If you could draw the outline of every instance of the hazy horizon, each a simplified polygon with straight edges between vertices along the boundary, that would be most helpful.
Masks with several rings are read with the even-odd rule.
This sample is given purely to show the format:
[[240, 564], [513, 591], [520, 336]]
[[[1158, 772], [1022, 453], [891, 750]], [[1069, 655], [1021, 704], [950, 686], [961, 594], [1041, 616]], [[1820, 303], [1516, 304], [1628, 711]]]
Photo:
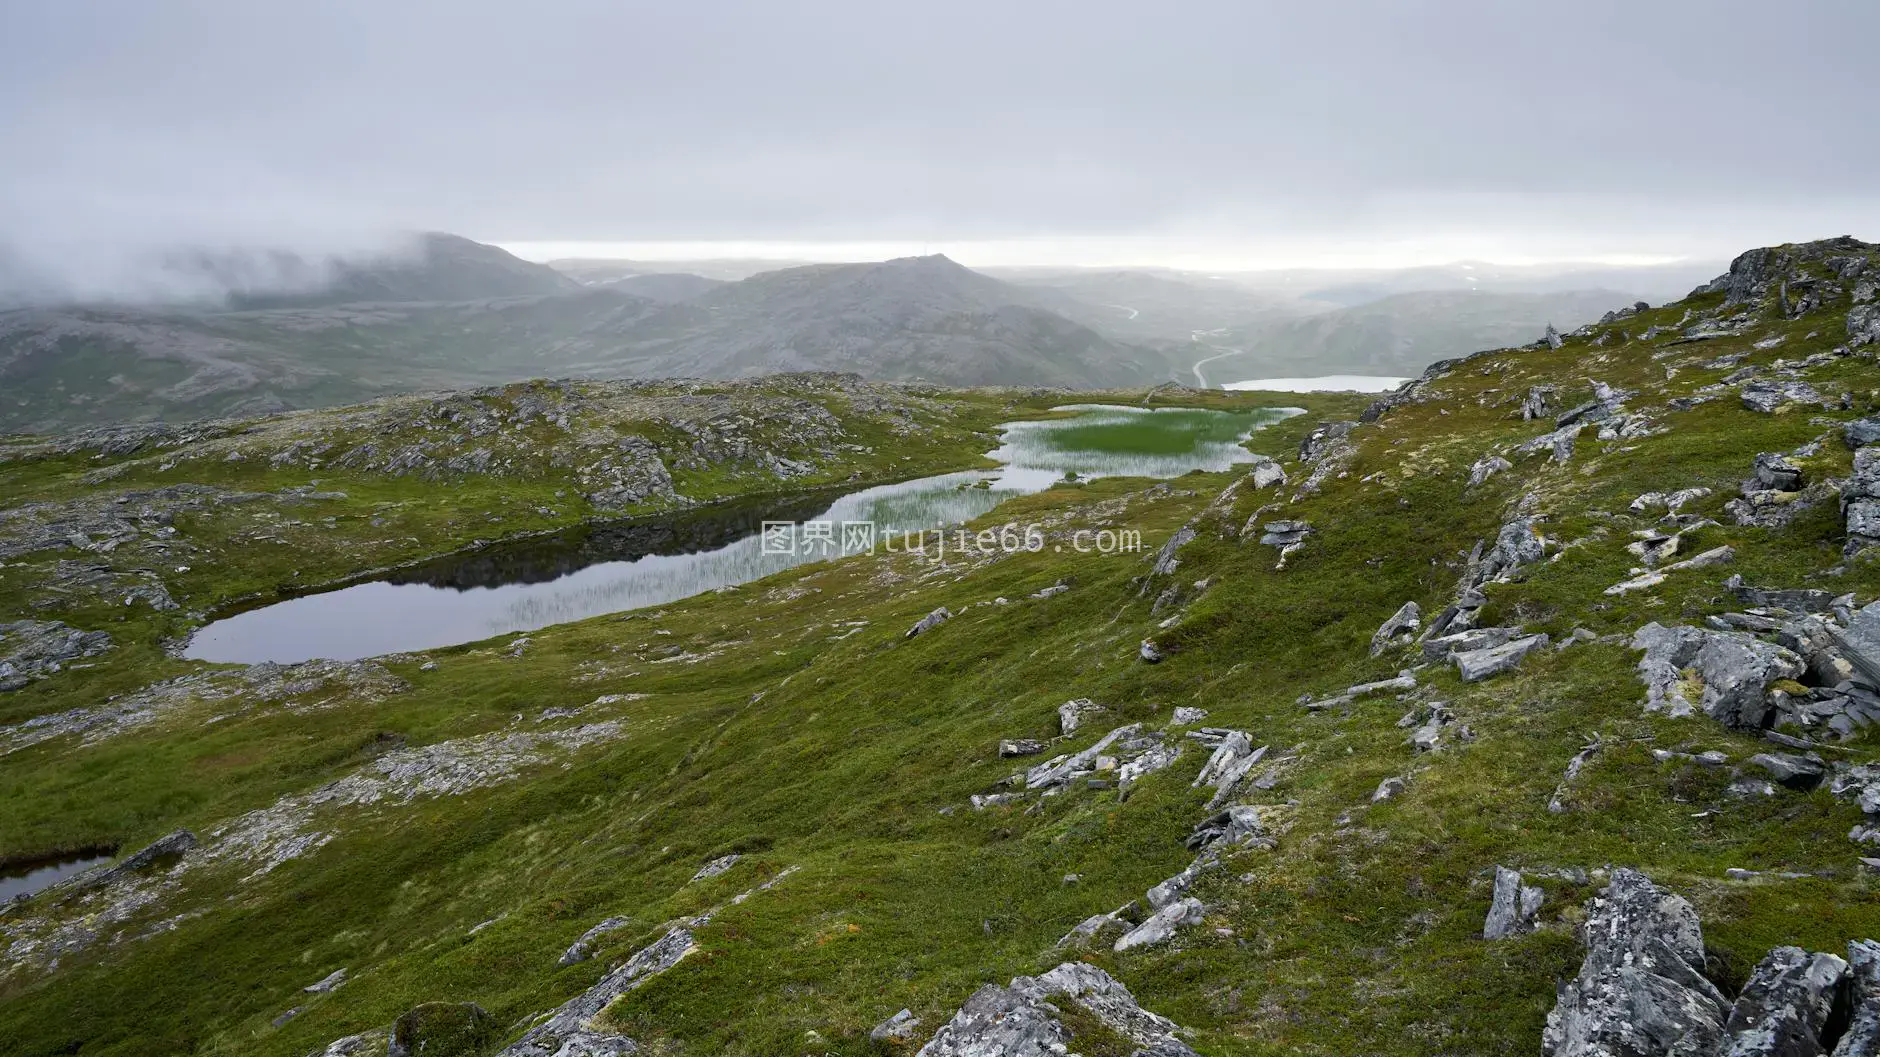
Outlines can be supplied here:
[[[1880, 187], [1872, 183], [1880, 98], [1861, 91], [1816, 91], [1799, 107], [1788, 88], [1863, 65], [1880, 7], [1837, 0], [1808, 5], [1808, 18], [1771, 18], [1752, 0], [1675, 0], [1644, 6], [1608, 0], [1542, 8], [1464, 0], [1406, 7], [1376, 0], [1320, 7], [1193, 0], [1148, 19], [1140, 8], [1101, 1], [1069, 7], [967, 3], [924, 9], [844, 0], [802, 8], [724, 0], [689, 6], [464, 0], [442, 19], [429, 6], [338, 0], [325, 4], [80, 1], [0, 4], [0, 130], [11, 150], [0, 176], [0, 272], [93, 294], [137, 287], [164, 255], [196, 248], [351, 254], [384, 248], [390, 232], [437, 229], [509, 246], [627, 245], [673, 257], [739, 245], [806, 259], [870, 259], [939, 246], [964, 263], [1176, 267], [1195, 270], [1415, 266], [1456, 261], [1625, 263], [1726, 258], [1752, 246], [1880, 230]], [[892, 254], [837, 251], [858, 245], [898, 247]], [[1727, 135], [1704, 132], [1727, 112]]]

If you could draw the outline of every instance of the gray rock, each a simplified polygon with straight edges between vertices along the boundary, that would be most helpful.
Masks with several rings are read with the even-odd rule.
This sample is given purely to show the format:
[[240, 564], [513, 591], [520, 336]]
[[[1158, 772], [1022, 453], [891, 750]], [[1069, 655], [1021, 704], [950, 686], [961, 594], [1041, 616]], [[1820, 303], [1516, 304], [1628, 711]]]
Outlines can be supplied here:
[[1733, 1005], [1725, 1026], [1725, 1048], [1719, 1051], [1727, 1057], [1797, 1057], [1826, 1054], [1823, 1036], [1848, 963], [1828, 953], [1811, 954], [1798, 947], [1776, 947], [1758, 964]]
[[1086, 698], [1071, 699], [1058, 707], [1060, 733], [1064, 735], [1074, 734], [1087, 718], [1106, 712], [1105, 708]]
[[1472, 488], [1481, 485], [1498, 473], [1512, 468], [1512, 463], [1500, 456], [1490, 455], [1479, 459], [1471, 465], [1468, 480], [1468, 487]]
[[1196, 533], [1192, 527], [1183, 525], [1164, 545], [1156, 554], [1151, 571], [1151, 576], [1165, 576], [1173, 573], [1180, 563], [1178, 555], [1180, 549], [1195, 538]]
[[1406, 788], [1406, 784], [1403, 778], [1394, 776], [1382, 780], [1373, 793], [1370, 799], [1373, 804], [1393, 799], [1402, 794]]
[[1297, 520], [1278, 520], [1266, 522], [1263, 528], [1263, 534], [1258, 541], [1262, 544], [1284, 548], [1301, 543], [1312, 531], [1309, 522]]
[[1872, 415], [1846, 424], [1843, 428], [1843, 435], [1847, 448], [1856, 449], [1880, 441], [1880, 415]]
[[690, 880], [694, 882], [719, 876], [731, 869], [743, 857], [738, 853], [731, 853], [713, 859], [702, 865], [695, 873]]
[[1031, 790], [1066, 784], [1074, 777], [1091, 772], [1097, 760], [1110, 746], [1120, 739], [1137, 734], [1141, 729], [1141, 724], [1130, 724], [1111, 731], [1092, 746], [1075, 754], [1061, 755], [1026, 771], [1025, 788]]
[[1766, 589], [1750, 587], [1745, 584], [1740, 576], [1732, 576], [1724, 585], [1736, 598], [1750, 606], [1779, 609], [1804, 613], [1822, 613], [1831, 611], [1835, 597], [1830, 592], [1818, 589]]
[[657, 941], [637, 952], [587, 990], [569, 1000], [500, 1053], [500, 1057], [625, 1057], [640, 1051], [635, 1041], [610, 1029], [597, 1026], [593, 1021], [617, 998], [677, 964], [699, 948], [689, 928], [675, 925]]
[[1512, 669], [1528, 654], [1548, 644], [1550, 638], [1545, 634], [1536, 634], [1512, 640], [1497, 646], [1454, 654], [1452, 659], [1464, 681], [1470, 682], [1479, 681]]
[[21, 689], [31, 681], [45, 678], [62, 670], [63, 666], [72, 662], [104, 653], [113, 647], [112, 637], [104, 631], [85, 632], [57, 621], [23, 620], [0, 625], [0, 692]]
[[1519, 635], [1519, 629], [1502, 627], [1488, 627], [1471, 629], [1437, 637], [1425, 639], [1422, 645], [1422, 653], [1426, 659], [1439, 662], [1447, 660], [1456, 653], [1476, 651], [1499, 646], [1510, 641]]
[[1880, 543], [1880, 445], [1868, 445], [1857, 450], [1854, 457], [1852, 474], [1842, 487], [1841, 506], [1847, 538], [1844, 553], [1850, 556], [1866, 548]]
[[869, 1038], [875, 1041], [902, 1042], [911, 1040], [917, 1031], [921, 1022], [910, 1009], [905, 1008], [874, 1026], [869, 1033]]
[[[1740, 632], [1726, 632], [1680, 626], [1665, 627], [1653, 621], [1634, 634], [1633, 648], [1645, 651], [1637, 667], [1647, 687], [1647, 709], [1682, 716], [1698, 708], [1729, 727], [1745, 730], [1760, 730], [1765, 726], [1772, 707], [1766, 687], [1778, 679], [1794, 679], [1806, 669], [1801, 659], [1791, 651]], [[1695, 670], [1696, 680], [1686, 680], [1685, 670]], [[1690, 696], [1694, 688], [1700, 691], [1696, 702]]]
[[1742, 487], [1744, 492], [1757, 490], [1797, 491], [1803, 486], [1803, 472], [1780, 454], [1764, 452], [1754, 457], [1752, 479]]
[[1253, 466], [1246, 479], [1254, 489], [1258, 490], [1286, 483], [1288, 478], [1279, 463], [1266, 456], [1256, 456]]
[[1880, 602], [1875, 602], [1854, 613], [1844, 629], [1832, 633], [1844, 656], [1872, 685], [1880, 686]]
[[1371, 642], [1370, 655], [1374, 657], [1395, 645], [1409, 644], [1421, 626], [1421, 608], [1415, 601], [1408, 601], [1384, 622], [1374, 634]]
[[[1260, 808], [1250, 805], [1236, 805], [1218, 812], [1197, 825], [1186, 840], [1184, 845], [1191, 851], [1202, 852], [1244, 844], [1261, 838], [1264, 834]], [[1151, 899], [1152, 905], [1162, 905]]]
[[560, 968], [586, 961], [593, 956], [593, 945], [600, 937], [624, 927], [631, 922], [627, 917], [609, 917], [586, 931], [560, 956], [557, 963]]
[[1205, 908], [1199, 900], [1192, 897], [1185, 897], [1158, 910], [1146, 920], [1118, 939], [1113, 946], [1114, 951], [1121, 952], [1135, 948], [1161, 944], [1171, 939], [1178, 928], [1199, 923], [1205, 917]]
[[1526, 454], [1548, 449], [1554, 462], [1563, 464], [1571, 460], [1578, 437], [1585, 427], [1584, 423], [1575, 422], [1571, 424], [1541, 435], [1519, 445], [1515, 450], [1519, 453]]
[[1153, 640], [1145, 639], [1139, 643], [1139, 659], [1150, 664], [1156, 664], [1165, 659], [1165, 655]]
[[1142, 1008], [1128, 989], [1098, 967], [1068, 961], [1038, 977], [1016, 977], [1007, 988], [988, 984], [974, 993], [950, 1021], [919, 1052], [917, 1057], [1061, 1057], [1072, 1050], [1077, 1036], [1062, 1020], [1063, 1003], [1074, 1003], [1105, 1028], [1130, 1040], [1138, 1057], [1198, 1057], [1176, 1034], [1181, 1030], [1174, 1022]]
[[1001, 757], [1008, 758], [1035, 755], [1044, 751], [1045, 747], [1043, 742], [1033, 739], [1006, 739], [1000, 741], [998, 750]]
[[1616, 869], [1606, 890], [1588, 903], [1588, 916], [1581, 931], [1587, 950], [1576, 978], [1560, 988], [1555, 1008], [1549, 1014], [1542, 1038], [1543, 1057], [1698, 1057], [1718, 1052], [1729, 1004], [1703, 973], [1705, 951], [1698, 916], [1687, 901], [1658, 887], [1633, 869]]
[[1547, 417], [1552, 411], [1558, 396], [1557, 387], [1550, 385], [1537, 385], [1530, 388], [1521, 406], [1521, 416], [1524, 421]]
[[1206, 710], [1189, 706], [1177, 706], [1174, 710], [1171, 722], [1175, 726], [1192, 725], [1205, 721], [1209, 714]]
[[1774, 413], [1789, 403], [1804, 403], [1825, 406], [1825, 401], [1814, 387], [1802, 381], [1759, 379], [1750, 382], [1743, 387], [1741, 398], [1744, 408], [1761, 413]]
[[1605, 589], [1604, 594], [1612, 596], [1621, 595], [1654, 587], [1664, 582], [1670, 573], [1725, 564], [1734, 561], [1735, 551], [1732, 546], [1724, 545], [1700, 553], [1690, 558], [1642, 574]]
[[944, 606], [936, 609], [924, 617], [906, 632], [904, 637], [911, 638], [926, 632], [930, 631], [951, 618], [953, 614]]
[[1544, 899], [1544, 892], [1537, 887], [1523, 886], [1520, 872], [1497, 865], [1491, 906], [1485, 921], [1484, 938], [1492, 940], [1502, 939], [1530, 930]]
[[1847, 960], [1848, 970], [1846, 977], [1852, 1009], [1851, 1021], [1835, 1048], [1832, 1057], [1880, 1057], [1880, 944], [1872, 940], [1856, 940], [1849, 944]]
[[303, 988], [305, 993], [320, 994], [329, 993], [337, 989], [345, 983], [348, 975], [347, 969], [341, 967], [318, 981]]
[[1769, 774], [1776, 782], [1790, 788], [1805, 791], [1815, 788], [1822, 782], [1827, 772], [1825, 762], [1817, 755], [1800, 756], [1783, 753], [1761, 753], [1750, 757], [1747, 763], [1760, 768]]

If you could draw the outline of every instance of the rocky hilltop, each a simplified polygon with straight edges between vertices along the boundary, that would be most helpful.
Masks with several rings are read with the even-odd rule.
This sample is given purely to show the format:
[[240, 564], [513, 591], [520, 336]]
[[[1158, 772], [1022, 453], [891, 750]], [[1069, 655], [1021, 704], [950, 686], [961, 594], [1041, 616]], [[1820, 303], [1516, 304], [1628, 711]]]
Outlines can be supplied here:
[[[872, 480], [972, 465], [996, 422], [1044, 414], [1069, 393], [892, 386], [827, 375], [717, 383], [538, 383], [326, 412], [34, 438], [0, 448], [0, 772], [9, 790], [0, 850], [13, 863], [109, 857], [0, 912], [0, 1033], [19, 1054], [1015, 1054], [1225, 1054], [1868, 1055], [1880, 1043], [1880, 245], [1837, 239], [1754, 250], [1678, 303], [1624, 307], [1571, 332], [1439, 363], [1385, 399], [1299, 398], [1309, 413], [1255, 434], [1252, 466], [1163, 482], [1102, 477], [1007, 502], [975, 527], [1036, 529], [1039, 549], [879, 554], [801, 567], [679, 603], [455, 647], [347, 663], [204, 666], [165, 650], [213, 611], [284, 585], [330, 582], [493, 538], [785, 486]], [[1130, 400], [1230, 406], [1273, 398], [1161, 388]], [[1139, 552], [1080, 551], [1080, 532], [1141, 530]]]

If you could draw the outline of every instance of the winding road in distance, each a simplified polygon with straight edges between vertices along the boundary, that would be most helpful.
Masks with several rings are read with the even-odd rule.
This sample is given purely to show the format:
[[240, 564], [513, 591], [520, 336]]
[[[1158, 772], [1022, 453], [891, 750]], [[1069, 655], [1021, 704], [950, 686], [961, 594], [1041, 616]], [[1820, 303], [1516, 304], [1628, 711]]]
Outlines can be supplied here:
[[1205, 364], [1228, 357], [1243, 354], [1246, 350], [1213, 345], [1202, 340], [1202, 335], [1216, 331], [1198, 331], [1191, 331], [1191, 340], [1207, 349], [1214, 350], [1215, 354], [1196, 361], [1192, 366], [1192, 370], [1197, 380], [1197, 386], [1204, 389], [1211, 387], [1201, 369]]

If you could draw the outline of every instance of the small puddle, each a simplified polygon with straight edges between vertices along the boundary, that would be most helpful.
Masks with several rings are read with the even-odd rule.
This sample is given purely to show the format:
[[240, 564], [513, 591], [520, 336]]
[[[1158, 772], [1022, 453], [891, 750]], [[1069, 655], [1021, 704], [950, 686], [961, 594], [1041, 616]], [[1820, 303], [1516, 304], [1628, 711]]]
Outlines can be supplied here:
[[[988, 513], [1008, 499], [1045, 490], [1073, 472], [1084, 478], [1122, 475], [1168, 479], [1195, 470], [1220, 471], [1253, 459], [1241, 443], [1256, 429], [1297, 413], [1293, 408], [1233, 412], [1073, 405], [1071, 418], [1008, 423], [1001, 446], [990, 454], [1000, 467], [934, 476], [841, 494], [829, 491], [602, 525], [506, 544], [403, 569], [374, 581], [292, 598], [217, 620], [198, 631], [183, 653], [192, 659], [239, 663], [292, 663], [318, 658], [344, 660], [435, 648], [676, 601], [696, 594], [750, 582], [796, 565], [867, 551], [861, 538], [845, 539], [841, 524], [873, 524], [876, 542], [888, 535], [957, 526]], [[765, 522], [793, 522], [788, 553], [764, 544]], [[825, 541], [812, 527], [836, 525], [834, 537]]]
[[110, 863], [114, 857], [106, 854], [0, 870], [0, 904], [35, 893], [94, 867]]

